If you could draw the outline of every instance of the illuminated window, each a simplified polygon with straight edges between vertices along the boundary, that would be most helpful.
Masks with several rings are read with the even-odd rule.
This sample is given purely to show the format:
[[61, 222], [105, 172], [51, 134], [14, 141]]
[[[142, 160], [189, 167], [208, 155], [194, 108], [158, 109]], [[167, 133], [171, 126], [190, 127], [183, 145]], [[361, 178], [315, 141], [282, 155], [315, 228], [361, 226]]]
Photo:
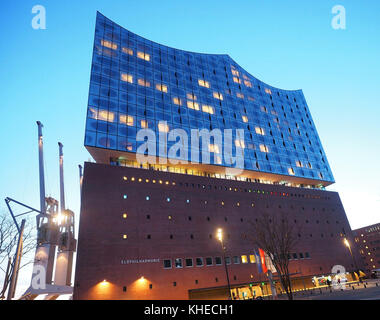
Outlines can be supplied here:
[[106, 40], [101, 40], [101, 45], [108, 48], [115, 50], [118, 48], [117, 44], [114, 43], [110, 41]]
[[253, 255], [249, 255], [249, 259], [250, 263], [255, 263], [256, 261], [255, 256]]
[[123, 216], [124, 219], [126, 219], [128, 215], [126, 214], [128, 213], [124, 213]]
[[215, 98], [223, 101], [223, 95], [221, 93], [217, 92], [213, 92], [213, 97]]
[[241, 80], [237, 77], [233, 77], [233, 81], [236, 83], [241, 84]]
[[255, 132], [260, 135], [265, 135], [265, 132], [263, 128], [259, 127], [255, 127]]
[[144, 79], [138, 79], [138, 84], [141, 86], [150, 87], [150, 82]]
[[187, 107], [194, 110], [200, 110], [199, 105], [197, 102], [191, 101], [187, 101]]
[[241, 258], [241, 260], [243, 264], [248, 263], [247, 256], [246, 255], [242, 255]]
[[129, 48], [123, 47], [122, 50], [122, 52], [130, 55], [133, 55], [133, 50]]
[[210, 88], [210, 86], [209, 82], [205, 81], [206, 80], [199, 79], [198, 82], [199, 85], [203, 87]]
[[215, 153], [220, 153], [219, 145], [215, 144], [209, 144], [209, 151]]
[[236, 95], [237, 97], [243, 99], [244, 98], [244, 94], [237, 92]]
[[251, 88], [252, 87], [252, 83], [250, 81], [246, 80], [244, 80], [245, 87], [246, 86]]
[[120, 114], [119, 117], [120, 123], [125, 124], [129, 126], [133, 126], [134, 124], [134, 117], [129, 115], [124, 115]]
[[246, 123], [248, 122], [248, 117], [244, 115], [242, 117], [243, 122]]
[[235, 76], [239, 76], [239, 72], [236, 70], [232, 68], [231, 69], [231, 73]]
[[265, 92], [268, 94], [272, 94], [271, 90], [267, 88], [265, 88]]
[[123, 73], [121, 73], [121, 80], [126, 82], [133, 83], [133, 76], [129, 74]]
[[89, 110], [89, 117], [95, 119], [99, 118], [98, 117], [98, 113], [97, 109], [93, 108], [90, 107]]
[[240, 139], [236, 139], [235, 142], [235, 146], [238, 147], [245, 149], [243, 148], [245, 148], [245, 144], [244, 140]]
[[150, 55], [146, 53], [138, 51], [137, 53], [137, 57], [146, 61], [150, 61]]
[[212, 106], [206, 105], [202, 105], [202, 111], [206, 113], [213, 114], [214, 114], [214, 108]]
[[173, 98], [173, 103], [177, 105], [181, 105], [180, 106], [182, 105], [182, 100], [180, 98], [176, 97]]
[[148, 124], [146, 120], [141, 120], [141, 128], [148, 128]]
[[156, 84], [156, 89], [162, 92], [167, 93], [167, 86], [162, 84]]
[[127, 239], [127, 234], [124, 234], [123, 237], [123, 239]]
[[97, 119], [99, 120], [111, 122], [114, 122], [115, 114], [112, 112], [111, 112], [104, 110], [99, 110], [98, 112]]
[[288, 168], [288, 173], [291, 175], [295, 175], [295, 173], [293, 168]]
[[296, 161], [297, 168], [298, 167], [303, 167], [303, 165], [301, 161]]
[[191, 100], [197, 100], [197, 97], [192, 93], [187, 93], [187, 98]]
[[[168, 125], [163, 123], [159, 123], [158, 126], [159, 131], [162, 132], [167, 132], [165, 133], [169, 132], [169, 127]], [[162, 184], [162, 182], [160, 179], [160, 183]]]
[[265, 145], [261, 144], [260, 147], [260, 151], [263, 152], [268, 153], [269, 151], [268, 147]]

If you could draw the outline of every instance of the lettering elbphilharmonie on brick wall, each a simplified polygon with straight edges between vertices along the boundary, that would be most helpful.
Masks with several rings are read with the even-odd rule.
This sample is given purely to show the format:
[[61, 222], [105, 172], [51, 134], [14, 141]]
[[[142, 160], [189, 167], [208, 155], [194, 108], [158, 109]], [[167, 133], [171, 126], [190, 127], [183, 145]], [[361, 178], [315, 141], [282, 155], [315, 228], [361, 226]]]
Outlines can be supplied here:
[[[171, 48], [143, 38], [125, 29], [98, 13], [97, 15], [85, 138], [85, 145], [96, 161], [126, 166], [134, 164], [142, 141], [135, 141], [139, 130], [149, 129], [158, 135], [167, 134], [174, 129], [181, 129], [191, 138], [193, 130], [219, 130], [232, 129], [232, 146], [243, 149], [244, 154], [243, 163], [244, 170], [239, 176], [253, 181], [322, 188], [335, 182], [305, 99], [302, 90], [283, 90], [267, 85], [251, 75], [226, 54], [211, 54], [197, 53]], [[231, 161], [224, 156], [225, 138], [221, 145], [211, 140], [205, 148], [211, 153], [210, 164], [202, 169], [204, 173], [214, 175], [222, 174], [220, 169], [232, 166]], [[168, 139], [163, 142], [158, 139], [154, 144], [159, 157], [164, 144], [165, 152], [177, 143]], [[191, 142], [187, 141], [186, 155], [191, 159]], [[181, 170], [194, 170], [194, 164], [182, 165]], [[203, 163], [201, 154], [199, 163]], [[203, 147], [207, 140], [202, 140]]]

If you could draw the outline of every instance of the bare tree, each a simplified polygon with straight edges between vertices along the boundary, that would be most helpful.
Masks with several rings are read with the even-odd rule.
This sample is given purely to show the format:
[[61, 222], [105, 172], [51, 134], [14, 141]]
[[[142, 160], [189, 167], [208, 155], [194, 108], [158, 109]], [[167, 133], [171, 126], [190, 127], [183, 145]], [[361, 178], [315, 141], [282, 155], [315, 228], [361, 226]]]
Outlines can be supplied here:
[[[13, 265], [13, 261], [17, 245], [18, 237], [18, 231], [13, 220], [7, 212], [5, 212], [0, 214], [0, 279], [3, 278], [2, 288], [0, 286], [0, 300], [5, 299], [5, 293], [8, 287], [10, 280]], [[34, 255], [29, 254], [35, 250], [36, 246], [36, 231], [35, 221], [31, 219], [28, 219], [24, 231], [22, 253], [23, 258], [21, 261], [20, 270], [34, 261]]]
[[287, 295], [289, 300], [293, 299], [292, 287], [289, 272], [289, 261], [291, 252], [293, 252], [298, 240], [298, 235], [299, 231], [295, 230], [294, 225], [289, 223], [287, 218], [284, 214], [279, 217], [275, 215], [270, 215], [263, 212], [256, 220], [256, 222], [250, 222], [252, 226], [252, 233], [247, 235], [247, 238], [251, 240], [254, 244], [256, 246], [262, 249], [270, 258], [278, 274], [282, 286]]

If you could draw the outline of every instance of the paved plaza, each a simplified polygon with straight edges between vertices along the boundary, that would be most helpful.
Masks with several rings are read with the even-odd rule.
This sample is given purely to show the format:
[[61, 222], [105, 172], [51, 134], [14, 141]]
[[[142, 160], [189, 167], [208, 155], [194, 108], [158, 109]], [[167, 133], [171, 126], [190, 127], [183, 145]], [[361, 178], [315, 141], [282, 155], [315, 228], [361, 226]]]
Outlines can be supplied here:
[[[312, 290], [302, 291], [294, 293], [294, 299], [297, 300], [380, 300], [380, 279], [372, 280], [363, 281], [363, 283], [356, 283], [347, 285], [344, 290], [337, 290], [332, 287], [316, 288]], [[279, 300], [287, 300], [286, 296], [283, 295], [279, 297]]]

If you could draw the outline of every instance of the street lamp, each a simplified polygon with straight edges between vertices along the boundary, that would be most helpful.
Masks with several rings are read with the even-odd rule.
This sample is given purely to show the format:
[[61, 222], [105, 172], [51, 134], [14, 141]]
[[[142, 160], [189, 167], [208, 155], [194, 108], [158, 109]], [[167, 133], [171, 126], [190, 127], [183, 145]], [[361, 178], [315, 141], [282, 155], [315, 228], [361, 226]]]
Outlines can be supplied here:
[[217, 229], [217, 237], [218, 239], [222, 244], [223, 240], [223, 232], [221, 228]]
[[231, 290], [229, 278], [226, 259], [225, 253], [225, 249], [226, 249], [223, 243], [223, 231], [220, 227], [218, 230], [217, 228], [217, 238], [220, 242], [222, 247], [223, 255], [224, 264], [225, 268], [226, 275], [228, 287], [229, 297], [231, 301], [232, 299], [231, 294]]
[[350, 245], [348, 240], [346, 239], [348, 238], [344, 238], [344, 243], [350, 250]]
[[346, 245], [349, 250], [350, 254], [353, 260], [355, 268], [355, 271], [358, 272], [358, 275], [360, 281], [360, 275], [356, 262], [355, 258], [352, 252], [350, 244], [347, 238], [344, 238], [344, 241], [345, 247]]

